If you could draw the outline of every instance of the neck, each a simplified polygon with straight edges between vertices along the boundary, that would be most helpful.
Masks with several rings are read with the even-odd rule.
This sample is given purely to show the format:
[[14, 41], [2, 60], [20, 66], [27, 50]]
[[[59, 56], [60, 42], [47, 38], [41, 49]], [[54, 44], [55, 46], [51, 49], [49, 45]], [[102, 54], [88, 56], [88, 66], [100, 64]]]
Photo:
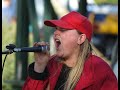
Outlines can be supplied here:
[[75, 54], [69, 57], [64, 59], [64, 61], [61, 61], [69, 67], [74, 67], [76, 65], [78, 57], [78, 54]]
[[62, 61], [61, 62], [65, 64], [69, 67], [74, 67], [76, 65], [80, 51], [80, 48], [78, 44], [78, 47], [74, 49], [73, 49], [72, 53], [71, 53], [66, 57], [62, 58]]

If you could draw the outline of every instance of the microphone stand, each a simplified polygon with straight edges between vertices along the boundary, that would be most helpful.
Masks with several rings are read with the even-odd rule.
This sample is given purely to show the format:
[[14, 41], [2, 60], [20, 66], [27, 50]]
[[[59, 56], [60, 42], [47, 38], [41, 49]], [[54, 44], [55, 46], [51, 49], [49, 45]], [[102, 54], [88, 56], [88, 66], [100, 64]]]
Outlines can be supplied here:
[[14, 52], [12, 50], [9, 50], [2, 52], [2, 54], [12, 54]]
[[14, 44], [10, 44], [5, 47], [9, 50], [7, 50], [1, 53], [4, 54], [9, 54], [13, 53], [13, 50], [16, 46]]
[[2, 53], [2, 54], [6, 54], [6, 55], [3, 62], [2, 69], [2, 73], [3, 75], [3, 70], [6, 59], [6, 58], [8, 54], [12, 54], [13, 52], [13, 50], [16, 46], [12, 44], [7, 45], [6, 48], [9, 49], [3, 52]]

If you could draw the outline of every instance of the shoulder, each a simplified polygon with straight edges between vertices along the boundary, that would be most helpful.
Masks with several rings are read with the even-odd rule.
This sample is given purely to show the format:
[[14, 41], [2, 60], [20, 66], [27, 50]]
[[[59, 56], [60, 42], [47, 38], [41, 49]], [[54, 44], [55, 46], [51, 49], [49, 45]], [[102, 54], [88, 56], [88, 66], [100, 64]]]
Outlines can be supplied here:
[[[117, 88], [117, 79], [112, 69], [104, 60], [97, 56], [93, 55], [92, 55], [91, 59], [92, 58], [91, 60], [93, 68], [93, 78], [95, 87], [99, 87], [98, 88], [100, 87], [105, 90], [118, 90], [114, 88]], [[111, 86], [108, 86], [109, 85]]]
[[91, 61], [94, 67], [94, 69], [100, 71], [98, 70], [102, 71], [100, 70], [104, 71], [111, 70], [111, 67], [101, 58], [97, 56], [93, 55], [91, 55], [90, 59], [93, 61]]
[[108, 78], [108, 77], [111, 78], [116, 78], [112, 69], [104, 60], [97, 56], [93, 55], [89, 58], [91, 59], [91, 63], [93, 68], [93, 72], [94, 76], [93, 74], [95, 80], [104, 80]]
[[101, 58], [97, 56], [91, 54], [88, 59], [87, 59], [85, 63], [85, 67], [89, 67], [88, 66], [92, 68], [90, 69], [94, 69], [95, 72], [105, 72], [112, 69], [111, 68], [102, 58]]

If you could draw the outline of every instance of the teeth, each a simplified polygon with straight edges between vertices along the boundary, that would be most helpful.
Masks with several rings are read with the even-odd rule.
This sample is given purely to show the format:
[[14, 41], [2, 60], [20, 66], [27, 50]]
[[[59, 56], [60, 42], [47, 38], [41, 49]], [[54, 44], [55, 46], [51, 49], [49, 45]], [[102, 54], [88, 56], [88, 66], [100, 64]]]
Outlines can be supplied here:
[[59, 46], [61, 43], [62, 42], [58, 39], [55, 39], [56, 43], [56, 46], [59, 47]]
[[55, 41], [59, 41], [61, 40], [57, 40]]

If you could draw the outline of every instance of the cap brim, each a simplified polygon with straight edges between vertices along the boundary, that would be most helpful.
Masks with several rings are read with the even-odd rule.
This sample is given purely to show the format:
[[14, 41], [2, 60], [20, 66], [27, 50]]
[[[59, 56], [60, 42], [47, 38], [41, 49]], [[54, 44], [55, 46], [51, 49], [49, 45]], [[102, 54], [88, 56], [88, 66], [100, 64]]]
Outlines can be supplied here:
[[74, 29], [73, 26], [72, 26], [64, 21], [60, 20], [47, 20], [43, 22], [45, 23], [44, 24], [51, 27], [57, 27], [57, 26], [62, 28], [69, 29]]

